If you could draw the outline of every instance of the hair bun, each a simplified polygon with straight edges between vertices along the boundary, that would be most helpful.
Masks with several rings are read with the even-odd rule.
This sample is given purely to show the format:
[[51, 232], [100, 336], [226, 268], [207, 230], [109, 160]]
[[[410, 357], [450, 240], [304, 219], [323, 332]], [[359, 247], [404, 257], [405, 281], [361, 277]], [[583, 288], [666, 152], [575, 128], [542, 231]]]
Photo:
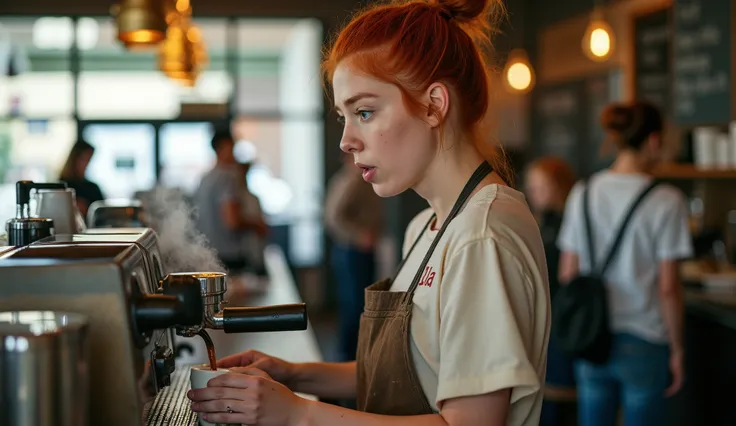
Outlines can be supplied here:
[[606, 107], [601, 114], [601, 124], [605, 129], [621, 133], [626, 132], [628, 128], [632, 125], [633, 119], [633, 112], [631, 108], [623, 105], [614, 104]]
[[461, 23], [470, 22], [482, 16], [489, 6], [502, 5], [501, 0], [434, 0], [432, 3], [441, 8], [449, 18], [453, 19]]

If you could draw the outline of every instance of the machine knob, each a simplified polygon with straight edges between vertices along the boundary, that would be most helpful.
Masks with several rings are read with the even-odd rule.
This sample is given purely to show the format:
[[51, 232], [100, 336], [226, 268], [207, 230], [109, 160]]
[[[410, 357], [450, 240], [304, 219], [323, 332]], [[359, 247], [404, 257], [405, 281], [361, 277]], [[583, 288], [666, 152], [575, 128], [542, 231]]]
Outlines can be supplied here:
[[171, 375], [175, 370], [175, 361], [173, 352], [170, 348], [157, 346], [152, 355], [152, 364], [154, 372], [156, 390], [159, 390], [163, 387], [171, 385]]

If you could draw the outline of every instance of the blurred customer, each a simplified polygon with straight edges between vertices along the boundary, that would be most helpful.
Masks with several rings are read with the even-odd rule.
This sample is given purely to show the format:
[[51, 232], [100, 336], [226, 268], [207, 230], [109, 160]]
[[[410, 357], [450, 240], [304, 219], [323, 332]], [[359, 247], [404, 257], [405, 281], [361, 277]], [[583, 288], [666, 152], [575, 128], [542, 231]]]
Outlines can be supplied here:
[[[260, 222], [265, 224], [265, 218], [262, 210], [260, 201], [257, 196], [252, 193], [248, 184], [248, 174], [254, 164], [249, 162], [240, 164], [244, 181], [244, 189], [240, 194], [240, 204], [241, 214], [244, 220], [251, 223], [256, 223]], [[250, 232], [245, 237], [243, 246], [245, 257], [250, 265], [251, 272], [261, 278], [266, 277], [267, 273], [265, 267], [264, 252], [266, 244], [266, 239], [264, 235], [254, 232]]]
[[338, 305], [340, 327], [339, 358], [342, 362], [355, 360], [360, 319], [364, 306], [364, 289], [375, 281], [376, 263], [376, 244], [382, 230], [383, 215], [381, 198], [374, 192], [371, 185], [362, 179], [362, 170], [353, 163], [353, 155], [342, 154], [343, 163], [341, 168], [330, 180], [327, 190], [325, 212], [327, 229], [334, 243], [331, 255], [331, 262], [337, 281]]
[[104, 200], [104, 197], [98, 185], [85, 177], [87, 168], [95, 151], [94, 147], [84, 140], [78, 140], [72, 147], [69, 153], [60, 175], [60, 180], [65, 181], [69, 187], [75, 189], [77, 204], [82, 215], [86, 217], [89, 206], [96, 201]]
[[249, 232], [254, 232], [260, 235], [265, 235], [266, 227], [262, 220], [249, 220], [242, 216], [241, 197], [242, 193], [246, 190], [241, 167], [236, 160], [234, 154], [234, 140], [229, 131], [219, 130], [214, 133], [211, 143], [212, 147], [216, 154], [216, 163], [213, 169], [204, 175], [199, 186], [194, 195], [194, 203], [198, 211], [197, 226], [217, 252], [223, 264], [229, 273], [237, 273], [245, 271], [248, 267], [248, 262], [243, 249], [243, 242]]
[[[576, 178], [572, 169], [564, 160], [554, 157], [544, 157], [535, 161], [528, 166], [525, 177], [526, 192], [531, 209], [538, 221], [545, 250], [549, 276], [550, 294], [552, 299], [559, 287], [558, 274], [558, 267], [560, 252], [556, 244], [562, 221], [566, 200]], [[576, 424], [576, 399], [573, 358], [560, 349], [551, 337], [548, 350], [545, 393], [540, 425], [544, 426], [571, 425]]]
[[[678, 260], [692, 256], [692, 245], [687, 226], [687, 211], [684, 195], [671, 185], [659, 184], [643, 199], [627, 227], [616, 255], [605, 274], [610, 326], [613, 334], [613, 344], [609, 359], [603, 364], [595, 364], [582, 360], [575, 361], [579, 418], [581, 426], [615, 426], [619, 405], [623, 405], [624, 423], [628, 426], [663, 424], [665, 397], [678, 393], [683, 381], [683, 298], [678, 269]], [[565, 283], [581, 273], [590, 273], [593, 263], [587, 248], [582, 197], [584, 186], [588, 186], [591, 229], [596, 266], [602, 261], [623, 218], [632, 202], [654, 180], [649, 171], [661, 160], [663, 123], [660, 112], [650, 104], [639, 102], [630, 105], [620, 104], [609, 105], [602, 114], [601, 123], [618, 149], [617, 157], [610, 169], [599, 172], [573, 188], [568, 199], [558, 244], [562, 251], [559, 268], [560, 282]]]

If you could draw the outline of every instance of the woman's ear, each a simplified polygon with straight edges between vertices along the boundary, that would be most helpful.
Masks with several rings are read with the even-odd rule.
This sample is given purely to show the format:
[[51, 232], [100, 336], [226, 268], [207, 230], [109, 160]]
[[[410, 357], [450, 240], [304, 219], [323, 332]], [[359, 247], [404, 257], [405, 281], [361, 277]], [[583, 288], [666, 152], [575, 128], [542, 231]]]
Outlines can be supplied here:
[[449, 108], [450, 99], [448, 87], [441, 83], [433, 83], [428, 88], [426, 94], [426, 101], [428, 104], [427, 115], [426, 120], [431, 127], [438, 127], [442, 121], [446, 118]]

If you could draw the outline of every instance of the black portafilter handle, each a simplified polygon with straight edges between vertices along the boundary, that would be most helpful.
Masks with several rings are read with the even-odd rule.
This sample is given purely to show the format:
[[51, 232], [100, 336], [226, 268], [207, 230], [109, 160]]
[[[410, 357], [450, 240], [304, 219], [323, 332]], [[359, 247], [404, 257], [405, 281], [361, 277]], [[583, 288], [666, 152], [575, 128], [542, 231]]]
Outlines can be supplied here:
[[179, 326], [192, 327], [201, 325], [204, 319], [203, 302], [199, 282], [193, 278], [182, 277], [162, 287], [162, 294], [149, 294], [139, 295], [135, 301], [133, 310], [136, 323], [139, 332], [146, 332]]
[[223, 329], [225, 333], [275, 332], [282, 331], [289, 331], [306, 330], [308, 323], [307, 312], [305, 303], [278, 305], [252, 307], [228, 307], [223, 309]]
[[30, 199], [30, 191], [33, 189], [64, 189], [68, 187], [66, 182], [46, 183], [36, 183], [32, 181], [16, 181], [16, 205], [24, 205], [29, 203]]

